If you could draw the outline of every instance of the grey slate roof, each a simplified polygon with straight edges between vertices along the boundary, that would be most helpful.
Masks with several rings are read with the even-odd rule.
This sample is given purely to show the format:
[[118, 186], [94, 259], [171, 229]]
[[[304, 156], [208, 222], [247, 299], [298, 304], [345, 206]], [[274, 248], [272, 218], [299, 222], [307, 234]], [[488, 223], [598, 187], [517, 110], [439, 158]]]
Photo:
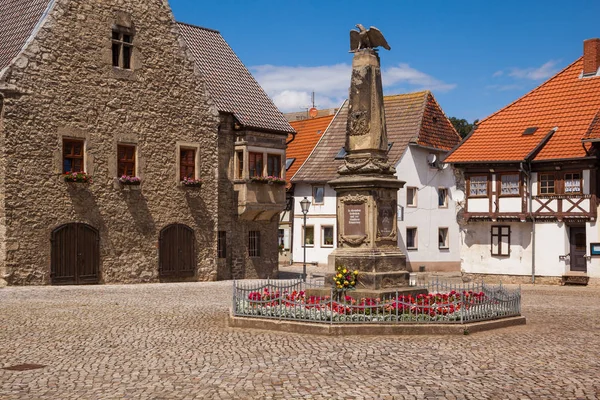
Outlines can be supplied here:
[[[460, 138], [429, 91], [388, 96], [384, 96], [384, 104], [388, 138], [388, 143], [394, 143], [388, 154], [389, 160], [394, 164], [400, 161], [409, 143], [419, 144], [445, 151], [451, 149], [446, 144], [458, 144]], [[337, 114], [309, 157], [292, 178], [292, 183], [301, 182], [327, 182], [338, 177], [337, 170], [342, 164], [344, 160], [335, 160], [336, 155], [345, 144], [348, 107], [347, 100]], [[439, 123], [432, 124], [429, 115], [434, 115], [440, 119]], [[435, 138], [447, 140], [442, 141], [428, 140], [423, 144], [423, 138], [430, 139]]]
[[187, 45], [195, 60], [196, 64], [206, 81], [206, 85], [219, 111], [231, 113], [236, 117], [241, 124], [247, 127], [289, 133], [295, 132], [285, 118], [234, 52], [218, 31], [182, 23], [177, 23]]
[[29, 37], [49, 6], [51, 0], [0, 0], [0, 71], [9, 65], [13, 58], [18, 55]]

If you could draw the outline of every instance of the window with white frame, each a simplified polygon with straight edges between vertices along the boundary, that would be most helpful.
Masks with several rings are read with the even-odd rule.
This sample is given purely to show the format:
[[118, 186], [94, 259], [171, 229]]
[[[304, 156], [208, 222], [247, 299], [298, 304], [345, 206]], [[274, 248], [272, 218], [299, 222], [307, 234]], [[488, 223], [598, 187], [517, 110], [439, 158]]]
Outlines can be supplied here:
[[441, 208], [446, 208], [448, 205], [448, 189], [446, 188], [438, 188], [438, 207]]
[[305, 226], [303, 230], [304, 234], [302, 243], [306, 245], [306, 247], [313, 247], [314, 245], [314, 226]]
[[313, 186], [313, 204], [324, 204], [324, 186]]
[[520, 179], [519, 174], [502, 174], [501, 177], [501, 184], [500, 195], [507, 196], [516, 196], [520, 195]]
[[443, 227], [438, 229], [438, 245], [439, 249], [448, 249], [449, 247], [448, 229], [447, 227]]
[[488, 177], [484, 175], [480, 176], [471, 176], [469, 182], [469, 196], [473, 197], [480, 196], [487, 196]]
[[411, 227], [406, 229], [406, 248], [409, 250], [414, 250], [418, 248], [417, 228], [415, 227]]
[[334, 241], [334, 231], [333, 226], [324, 226], [323, 225], [321, 234], [322, 238], [322, 246], [325, 247], [333, 247]]
[[416, 207], [417, 205], [417, 195], [418, 189], [415, 187], [407, 187], [407, 204], [406, 202], [407, 207]]
[[494, 256], [510, 256], [510, 226], [491, 226], [491, 254]]
[[581, 187], [581, 174], [577, 172], [578, 173], [564, 173], [564, 183], [565, 187], [564, 188], [565, 194], [580, 193], [582, 192]]

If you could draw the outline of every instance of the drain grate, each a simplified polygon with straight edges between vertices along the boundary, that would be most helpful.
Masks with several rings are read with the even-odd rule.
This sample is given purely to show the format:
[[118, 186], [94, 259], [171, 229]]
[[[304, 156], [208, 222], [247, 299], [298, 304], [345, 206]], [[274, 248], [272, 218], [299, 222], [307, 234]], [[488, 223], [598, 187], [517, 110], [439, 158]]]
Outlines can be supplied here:
[[5, 370], [16, 371], [26, 371], [44, 368], [45, 366], [46, 365], [32, 364], [21, 364], [17, 365], [1, 368]]

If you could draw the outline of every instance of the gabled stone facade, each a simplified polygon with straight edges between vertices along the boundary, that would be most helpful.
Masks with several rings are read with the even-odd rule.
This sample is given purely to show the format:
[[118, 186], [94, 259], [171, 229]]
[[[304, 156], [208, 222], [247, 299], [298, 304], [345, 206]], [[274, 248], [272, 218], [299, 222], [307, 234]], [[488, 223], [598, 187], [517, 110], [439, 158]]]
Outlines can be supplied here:
[[[219, 123], [218, 112], [205, 92], [203, 80], [197, 72], [166, 1], [118, 0], [89, 0], [83, 1], [57, 0], [50, 3], [49, 11], [20, 54], [0, 74], [0, 277], [10, 284], [53, 284], [53, 232], [66, 223], [85, 223], [99, 233], [99, 283], [154, 282], [159, 280], [159, 238], [163, 229], [172, 224], [185, 225], [193, 230], [194, 271], [189, 280], [217, 280], [217, 231], [219, 215], [217, 133]], [[84, 170], [94, 178], [91, 184], [68, 184], [63, 179], [63, 142], [65, 138], [84, 140]], [[136, 146], [136, 175], [141, 178], [140, 190], [119, 184], [117, 177], [117, 146], [120, 142]], [[133, 52], [131, 69], [114, 67], [112, 60], [112, 29], [118, 26], [127, 28], [132, 35]], [[181, 187], [179, 179], [179, 154], [181, 147], [196, 149], [196, 177], [205, 181], [200, 189]], [[88, 262], [84, 250], [77, 262]]]

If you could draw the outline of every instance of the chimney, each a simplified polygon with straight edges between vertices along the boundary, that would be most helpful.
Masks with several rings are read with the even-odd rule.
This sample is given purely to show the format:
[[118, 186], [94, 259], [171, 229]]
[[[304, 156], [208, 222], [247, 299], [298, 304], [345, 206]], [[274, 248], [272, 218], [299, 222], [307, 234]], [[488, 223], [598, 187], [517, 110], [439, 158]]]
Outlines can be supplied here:
[[600, 38], [592, 38], [584, 41], [584, 60], [583, 75], [596, 74], [600, 66]]

